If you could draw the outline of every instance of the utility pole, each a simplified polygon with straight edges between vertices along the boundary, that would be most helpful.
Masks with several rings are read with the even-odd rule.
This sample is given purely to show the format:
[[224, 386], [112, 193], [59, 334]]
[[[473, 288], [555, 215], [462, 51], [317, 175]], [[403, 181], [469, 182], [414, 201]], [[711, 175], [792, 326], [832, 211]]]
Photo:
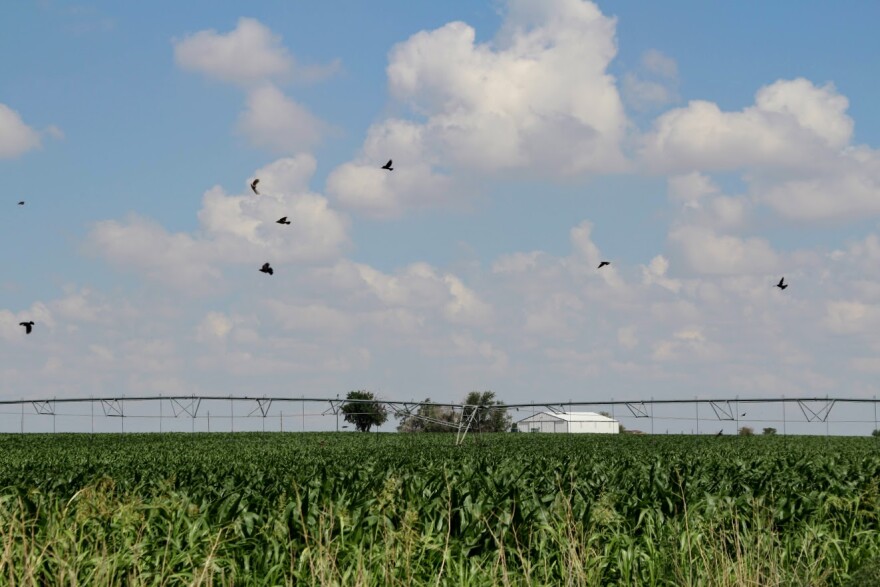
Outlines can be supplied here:
[[783, 400], [782, 404], [783, 412], [783, 436], [786, 436], [786, 402], [784, 401], [785, 397], [783, 394]]
[[611, 406], [612, 420], [615, 420], [616, 422], [615, 411], [615, 406], [614, 399], [612, 396], [611, 400], [612, 402]]
[[[829, 423], [828, 419], [830, 415], [831, 408], [829, 407], [827, 411], [825, 413], [826, 433], [826, 437], [830, 436], [829, 435]], [[828, 404], [828, 396], [826, 393], [826, 404]]]

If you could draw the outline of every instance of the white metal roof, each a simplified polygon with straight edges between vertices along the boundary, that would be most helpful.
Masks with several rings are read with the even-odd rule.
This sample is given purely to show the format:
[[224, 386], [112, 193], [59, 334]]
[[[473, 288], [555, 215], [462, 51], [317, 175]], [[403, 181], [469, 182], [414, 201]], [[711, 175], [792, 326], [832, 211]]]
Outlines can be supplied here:
[[595, 412], [540, 412], [522, 419], [519, 422], [531, 419], [539, 420], [538, 416], [548, 416], [560, 420], [571, 422], [573, 421], [578, 422], [584, 421], [599, 422], [616, 422], [614, 419]]

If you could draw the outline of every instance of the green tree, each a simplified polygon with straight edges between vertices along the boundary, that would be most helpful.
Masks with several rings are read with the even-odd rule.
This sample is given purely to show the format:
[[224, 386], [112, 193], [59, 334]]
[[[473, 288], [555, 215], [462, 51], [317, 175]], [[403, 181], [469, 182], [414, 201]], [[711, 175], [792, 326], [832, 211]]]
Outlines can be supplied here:
[[755, 433], [754, 432], [753, 428], [746, 426], [742, 426], [739, 431], [739, 435], [744, 436], [751, 436]]
[[495, 393], [491, 391], [472, 391], [466, 397], [464, 401], [465, 406], [462, 417], [465, 424], [473, 418], [469, 429], [477, 432], [505, 432], [511, 429], [512, 418], [503, 407], [505, 402], [495, 399]]
[[[401, 420], [397, 428], [398, 432], [453, 432], [457, 423], [457, 419], [451, 408], [440, 406], [420, 405], [415, 414], [400, 414], [395, 417]], [[423, 403], [431, 403], [431, 398], [426, 398]]]
[[876, 437], [880, 437], [880, 429], [876, 429], [872, 432], [872, 436]]
[[777, 430], [775, 428], [771, 427], [764, 427], [763, 430], [762, 434], [765, 435], [775, 435], [777, 434]]
[[[365, 432], [369, 432], [372, 426], [381, 426], [387, 419], [387, 410], [383, 403], [375, 401], [358, 401], [351, 403], [346, 402], [341, 409], [345, 415], [344, 420], [354, 425], [358, 431]], [[375, 400], [374, 393], [363, 390], [349, 392], [346, 398], [348, 400]]]

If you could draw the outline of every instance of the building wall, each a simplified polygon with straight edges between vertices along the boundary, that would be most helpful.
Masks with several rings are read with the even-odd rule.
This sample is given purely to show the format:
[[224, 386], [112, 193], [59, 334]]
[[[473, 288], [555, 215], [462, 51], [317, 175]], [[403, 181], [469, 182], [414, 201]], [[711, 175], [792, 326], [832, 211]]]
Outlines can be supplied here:
[[550, 433], [598, 433], [615, 434], [619, 433], [619, 423], [613, 421], [609, 422], [605, 421], [576, 421], [570, 422], [560, 419], [556, 419], [551, 416], [542, 414], [536, 414], [536, 415], [517, 422], [518, 430], [525, 433], [533, 432]]
[[540, 432], [544, 433], [565, 432], [564, 426], [566, 423], [564, 421], [545, 414], [536, 414], [517, 423], [520, 432]]
[[529, 421], [527, 420], [519, 422], [518, 425], [520, 432], [532, 432], [536, 427], [538, 432], [546, 433], [565, 432], [565, 426], [566, 422], [559, 420], [550, 420], [552, 419], [537, 420], [537, 417], [535, 421]]
[[598, 433], [615, 434], [619, 433], [619, 423], [615, 422], [600, 421], [596, 422], [590, 421], [575, 421], [570, 423], [572, 433]]

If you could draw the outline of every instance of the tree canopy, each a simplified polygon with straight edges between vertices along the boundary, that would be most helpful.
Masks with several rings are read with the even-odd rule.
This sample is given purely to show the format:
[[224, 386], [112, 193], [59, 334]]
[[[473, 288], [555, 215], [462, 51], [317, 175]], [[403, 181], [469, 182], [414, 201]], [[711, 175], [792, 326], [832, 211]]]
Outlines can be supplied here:
[[[353, 403], [344, 403], [341, 408], [342, 412], [345, 414], [344, 420], [354, 425], [359, 432], [369, 432], [372, 426], [381, 426], [387, 419], [387, 410], [383, 403], [374, 401], [360, 401]], [[376, 399], [373, 393], [365, 390], [349, 391], [346, 400], [374, 400]]]
[[[456, 412], [451, 408], [440, 406], [431, 406], [421, 405], [415, 413], [397, 416], [401, 421], [397, 428], [399, 432], [454, 432], [462, 421], [466, 423], [473, 417], [470, 426], [470, 432], [508, 432], [511, 428], [512, 419], [504, 409], [489, 409], [504, 406], [504, 403], [495, 399], [495, 393], [491, 391], [478, 392], [474, 390], [466, 396], [463, 402], [466, 406], [463, 411]], [[423, 403], [431, 403], [430, 398], [426, 398]]]
[[[397, 428], [398, 432], [455, 432], [458, 421], [457, 417], [449, 407], [438, 406], [420, 405], [414, 414], [402, 414], [397, 416], [400, 422]], [[424, 404], [431, 403], [431, 398], [426, 398], [423, 402]]]
[[495, 399], [495, 393], [491, 391], [472, 391], [466, 397], [464, 402], [465, 406], [463, 416], [466, 423], [473, 416], [473, 420], [470, 427], [470, 431], [483, 432], [506, 432], [511, 428], [512, 419], [505, 409], [489, 409], [504, 406], [504, 402]]

